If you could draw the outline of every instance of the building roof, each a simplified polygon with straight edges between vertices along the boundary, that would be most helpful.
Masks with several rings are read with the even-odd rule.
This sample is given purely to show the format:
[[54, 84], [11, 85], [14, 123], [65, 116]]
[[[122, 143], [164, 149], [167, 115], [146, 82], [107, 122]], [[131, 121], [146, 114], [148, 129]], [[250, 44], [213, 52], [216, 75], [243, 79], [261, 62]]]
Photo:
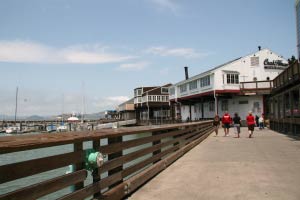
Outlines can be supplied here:
[[236, 61], [242, 58], [243, 57], [238, 57], [240, 58], [237, 58], [222, 64], [215, 67], [209, 70], [196, 75], [189, 78], [189, 79], [181, 81], [173, 85], [183, 84], [181, 83], [183, 83], [187, 81], [191, 81], [196, 78], [203, 76], [204, 74], [208, 74], [213, 71], [215, 71], [215, 70], [227, 65]]
[[267, 50], [272, 52], [274, 52], [267, 48], [263, 48], [265, 49], [262, 49], [253, 53], [251, 53], [242, 57], [239, 57], [222, 64], [214, 67], [211, 69], [196, 75], [191, 77], [186, 80], [183, 80], [175, 84], [173, 84], [174, 86], [179, 85], [183, 83], [193, 81], [193, 79], [198, 79], [196, 78], [202, 77], [207, 74], [207, 75], [215, 71], [216, 70], [221, 68], [227, 65], [235, 62], [241, 59], [249, 56], [254, 55], [259, 52], [261, 51], [265, 51]]
[[134, 98], [132, 98], [120, 104], [119, 107], [124, 105], [127, 104], [134, 104]]

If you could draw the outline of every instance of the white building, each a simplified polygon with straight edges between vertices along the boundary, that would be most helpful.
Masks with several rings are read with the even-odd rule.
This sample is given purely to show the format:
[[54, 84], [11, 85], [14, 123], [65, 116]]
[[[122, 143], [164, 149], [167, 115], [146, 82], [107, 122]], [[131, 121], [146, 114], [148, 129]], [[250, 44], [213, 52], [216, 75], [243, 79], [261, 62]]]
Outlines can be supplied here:
[[182, 120], [190, 119], [195, 120], [205, 118], [213, 118], [216, 112], [221, 116], [227, 110], [232, 116], [236, 111], [244, 120], [249, 110], [251, 110], [256, 116], [266, 112], [266, 108], [265, 104], [272, 85], [272, 80], [287, 67], [287, 61], [281, 56], [268, 49], [260, 50], [259, 46], [259, 51], [233, 60], [213, 68], [207, 71], [177, 83], [170, 87], [170, 100], [173, 107], [174, 118], [181, 116]]

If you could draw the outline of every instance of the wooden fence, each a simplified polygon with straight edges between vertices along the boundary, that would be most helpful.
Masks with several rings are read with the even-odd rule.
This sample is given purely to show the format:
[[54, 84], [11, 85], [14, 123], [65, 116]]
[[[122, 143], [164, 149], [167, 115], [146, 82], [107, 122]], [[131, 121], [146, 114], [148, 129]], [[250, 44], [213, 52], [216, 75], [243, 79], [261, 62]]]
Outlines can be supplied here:
[[[17, 199], [36, 199], [74, 185], [74, 190], [57, 198], [65, 200], [88, 199], [121, 199], [127, 196], [150, 179], [163, 170], [184, 154], [203, 140], [213, 131], [212, 121], [196, 122], [167, 125], [123, 128], [81, 132], [49, 134], [44, 134], [0, 137], [0, 156], [9, 153], [26, 153], [33, 150], [37, 152], [43, 148], [54, 147], [59, 147], [66, 144], [73, 145], [73, 151], [61, 154], [44, 157], [13, 163], [2, 165], [0, 167], [0, 186], [6, 183], [66, 166], [71, 165], [75, 166], [73, 172], [59, 176], [33, 184], [29, 183], [24, 187], [0, 195], [0, 200]], [[107, 156], [107, 158], [102, 166], [93, 170], [91, 174], [85, 169], [85, 162], [86, 149], [84, 149], [84, 143], [88, 141], [92, 142], [93, 149]], [[85, 184], [86, 176], [93, 176], [92, 183]], [[123, 138], [133, 135], [138, 136], [126, 140]], [[104, 144], [100, 143], [103, 139], [108, 142]]]

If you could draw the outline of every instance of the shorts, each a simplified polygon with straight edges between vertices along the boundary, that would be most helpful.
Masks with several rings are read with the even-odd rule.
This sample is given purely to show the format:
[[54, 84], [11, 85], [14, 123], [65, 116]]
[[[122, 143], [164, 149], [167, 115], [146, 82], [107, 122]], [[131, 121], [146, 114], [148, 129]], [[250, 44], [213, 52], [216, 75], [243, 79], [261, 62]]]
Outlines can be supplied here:
[[248, 130], [250, 131], [254, 131], [255, 124], [250, 124], [252, 125], [248, 125]]
[[224, 128], [228, 128], [229, 129], [230, 128], [230, 124], [228, 123], [224, 123], [223, 126]]
[[233, 127], [234, 125], [234, 130], [236, 134], [239, 133], [240, 133], [240, 124], [234, 124]]

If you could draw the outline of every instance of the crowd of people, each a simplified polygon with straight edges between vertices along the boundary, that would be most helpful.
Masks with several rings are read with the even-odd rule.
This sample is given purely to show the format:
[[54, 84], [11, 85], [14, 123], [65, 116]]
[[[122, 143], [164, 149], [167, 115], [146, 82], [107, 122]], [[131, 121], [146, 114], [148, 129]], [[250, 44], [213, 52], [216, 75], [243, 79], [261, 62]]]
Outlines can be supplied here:
[[[234, 128], [234, 132], [237, 136], [237, 138], [240, 138], [241, 128], [240, 130], [241, 125], [241, 121], [242, 121], [238, 113], [234, 113], [234, 117], [232, 118], [228, 112], [226, 111], [222, 117], [221, 119], [219, 116], [220, 115], [215, 115], [213, 122], [213, 125], [215, 128], [216, 137], [218, 134], [218, 130], [220, 126], [220, 123], [222, 123], [222, 127], [224, 128], [225, 137], [229, 136], [229, 131], [232, 126]], [[250, 110], [246, 118], [246, 122], [248, 127], [249, 136], [247, 137], [252, 138], [253, 136], [255, 126], [259, 127], [259, 129], [263, 129], [264, 127], [264, 118], [262, 114], [259, 118], [257, 115], [255, 117], [253, 116], [251, 111]]]

